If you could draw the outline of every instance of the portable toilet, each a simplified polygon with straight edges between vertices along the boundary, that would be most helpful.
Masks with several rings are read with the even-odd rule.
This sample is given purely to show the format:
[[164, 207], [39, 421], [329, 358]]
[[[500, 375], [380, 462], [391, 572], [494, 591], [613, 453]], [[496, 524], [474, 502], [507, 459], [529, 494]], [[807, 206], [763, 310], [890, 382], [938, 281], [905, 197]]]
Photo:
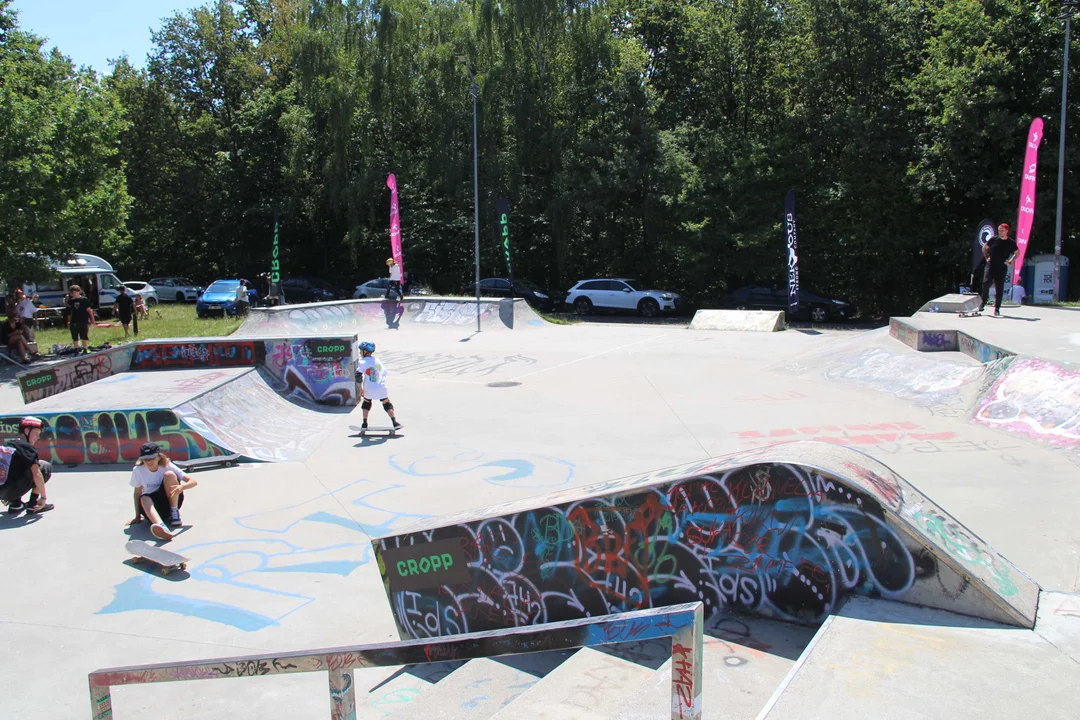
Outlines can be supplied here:
[[[1039, 254], [1024, 260], [1022, 271], [1023, 284], [1028, 291], [1032, 304], [1049, 304], [1054, 302], [1054, 268], [1055, 256], [1051, 254]], [[1057, 301], [1064, 302], [1067, 298], [1067, 293], [1069, 281], [1069, 258], [1061, 256], [1061, 290]]]

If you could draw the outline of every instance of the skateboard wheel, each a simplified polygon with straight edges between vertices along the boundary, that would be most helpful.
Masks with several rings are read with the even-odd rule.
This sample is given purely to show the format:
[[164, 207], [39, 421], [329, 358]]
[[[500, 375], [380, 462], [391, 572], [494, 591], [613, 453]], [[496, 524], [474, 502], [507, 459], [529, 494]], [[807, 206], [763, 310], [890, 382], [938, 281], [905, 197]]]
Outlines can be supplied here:
[[143, 558], [139, 557], [134, 557], [132, 560], [133, 564], [139, 564], [143, 562]]
[[181, 570], [185, 570], [187, 569], [187, 565], [186, 563], [182, 563], [179, 565], [179, 569]]
[[162, 570], [162, 574], [163, 576], [167, 576], [171, 572], [171, 568], [163, 568]]

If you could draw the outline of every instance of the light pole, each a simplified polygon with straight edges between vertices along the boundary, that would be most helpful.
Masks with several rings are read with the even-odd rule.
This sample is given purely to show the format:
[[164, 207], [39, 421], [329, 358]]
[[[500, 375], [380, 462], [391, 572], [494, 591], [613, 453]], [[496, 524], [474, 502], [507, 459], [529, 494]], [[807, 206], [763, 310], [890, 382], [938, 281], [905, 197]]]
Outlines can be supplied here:
[[477, 122], [477, 109], [478, 87], [475, 77], [465, 58], [459, 58], [464, 64], [471, 80], [470, 91], [473, 109], [473, 147], [474, 181], [474, 229], [475, 233], [474, 244], [475, 280], [477, 332], [480, 332], [480, 259], [479, 255], [480, 249], [478, 165]]
[[1062, 4], [1066, 26], [1063, 65], [1062, 100], [1061, 107], [1056, 214], [1055, 239], [1055, 257], [1053, 275], [1053, 302], [1058, 302], [1061, 294], [1061, 269], [1062, 225], [1065, 153], [1068, 81], [1070, 43], [1071, 29], [1071, 20], [1076, 7], [1079, 3], [1075, 0], [1063, 0]]

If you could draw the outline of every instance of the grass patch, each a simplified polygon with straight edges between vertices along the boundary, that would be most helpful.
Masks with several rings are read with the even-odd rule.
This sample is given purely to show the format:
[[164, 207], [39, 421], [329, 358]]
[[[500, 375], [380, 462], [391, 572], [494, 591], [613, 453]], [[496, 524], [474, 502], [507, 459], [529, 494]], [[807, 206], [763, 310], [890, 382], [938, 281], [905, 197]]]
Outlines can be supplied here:
[[[242, 320], [234, 317], [197, 319], [194, 304], [162, 304], [150, 310], [150, 317], [139, 320], [139, 339], [227, 336], [238, 328]], [[116, 326], [106, 328], [90, 327], [90, 346], [98, 346], [107, 342], [114, 345], [137, 339], [133, 337], [125, 338], [123, 328], [115, 317], [104, 321]], [[64, 326], [37, 330], [36, 336], [40, 353], [49, 352], [54, 344], [71, 345], [70, 331]]]
[[556, 317], [543, 313], [534, 309], [534, 312], [541, 318], [547, 322], [558, 325], [569, 325], [576, 324], [577, 321], [564, 318]]

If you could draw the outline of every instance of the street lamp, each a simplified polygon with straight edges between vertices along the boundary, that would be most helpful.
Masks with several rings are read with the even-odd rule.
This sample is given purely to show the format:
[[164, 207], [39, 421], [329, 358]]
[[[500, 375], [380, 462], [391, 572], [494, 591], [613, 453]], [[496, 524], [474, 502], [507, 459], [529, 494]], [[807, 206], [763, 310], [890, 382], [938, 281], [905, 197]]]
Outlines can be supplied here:
[[476, 309], [477, 332], [480, 332], [480, 259], [479, 255], [480, 249], [478, 167], [477, 120], [477, 109], [478, 87], [475, 76], [465, 57], [459, 55], [459, 60], [464, 64], [471, 80], [470, 91], [473, 108], [473, 144], [474, 178], [474, 229], [475, 233], [474, 242], [475, 277]]
[[1071, 22], [1075, 9], [1080, 3], [1075, 0], [1062, 0], [1063, 16], [1066, 22], [1065, 44], [1064, 48], [1062, 93], [1059, 146], [1055, 241], [1055, 258], [1053, 274], [1053, 302], [1058, 302], [1061, 295], [1061, 263], [1064, 174], [1068, 80]]

